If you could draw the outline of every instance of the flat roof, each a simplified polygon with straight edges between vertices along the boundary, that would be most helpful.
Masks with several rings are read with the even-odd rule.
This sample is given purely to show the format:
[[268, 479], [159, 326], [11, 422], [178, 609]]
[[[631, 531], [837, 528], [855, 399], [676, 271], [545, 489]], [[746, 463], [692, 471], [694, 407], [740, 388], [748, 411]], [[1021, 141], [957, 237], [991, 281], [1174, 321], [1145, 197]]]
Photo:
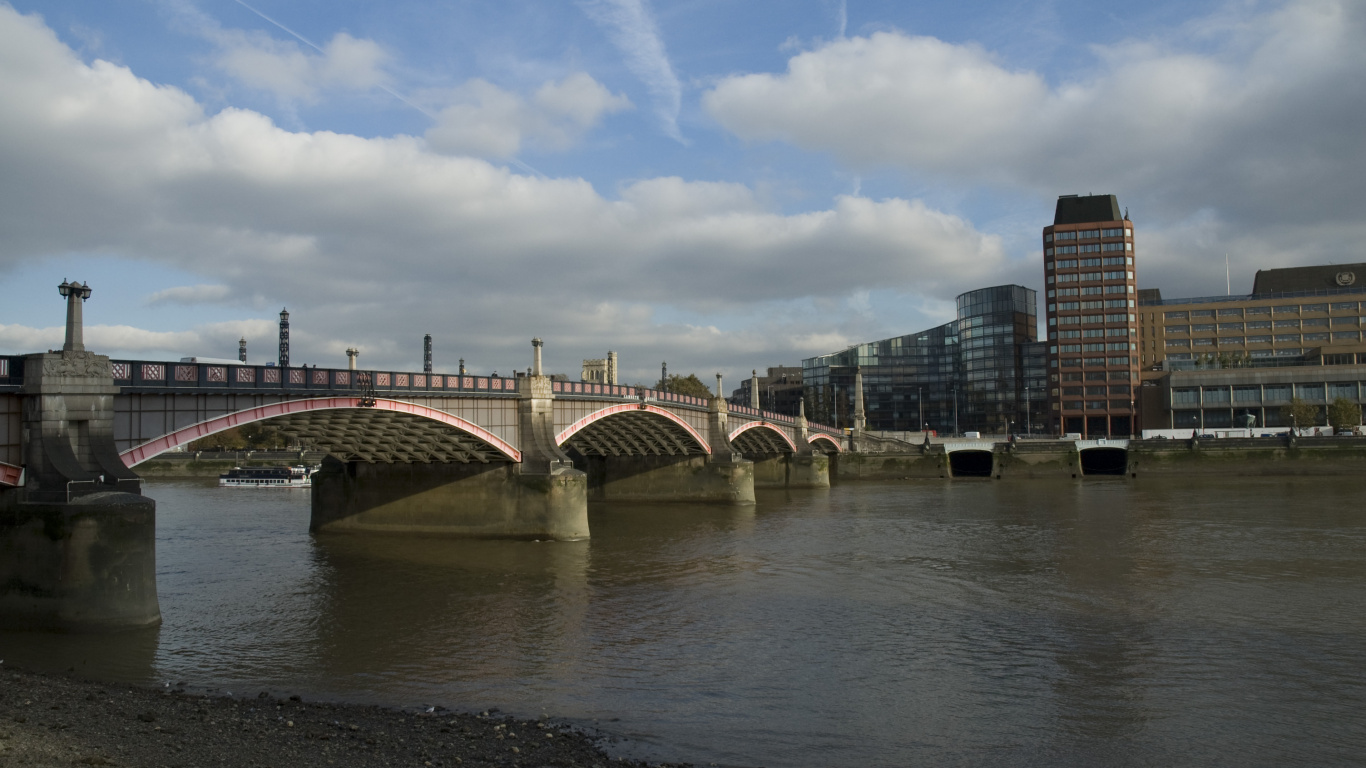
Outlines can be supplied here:
[[1120, 221], [1122, 218], [1116, 195], [1092, 195], [1084, 196], [1070, 195], [1060, 196], [1056, 204], [1054, 225], [1062, 225], [1098, 222]]

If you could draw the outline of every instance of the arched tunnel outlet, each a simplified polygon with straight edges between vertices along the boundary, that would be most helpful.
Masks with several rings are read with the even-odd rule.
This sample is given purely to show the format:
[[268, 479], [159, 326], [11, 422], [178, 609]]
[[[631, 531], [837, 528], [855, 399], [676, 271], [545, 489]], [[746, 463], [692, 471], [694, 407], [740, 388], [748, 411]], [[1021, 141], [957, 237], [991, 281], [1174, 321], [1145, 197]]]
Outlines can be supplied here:
[[754, 503], [754, 465], [748, 461], [717, 463], [704, 454], [680, 455], [629, 455], [617, 456], [587, 455], [572, 449], [568, 452], [576, 467], [587, 474], [588, 498], [592, 501], [692, 502], [744, 504]]
[[982, 450], [961, 450], [952, 452], [948, 455], [952, 477], [991, 477], [993, 468], [993, 452]]
[[1125, 475], [1127, 470], [1127, 450], [1122, 448], [1090, 448], [1080, 452], [1080, 462], [1083, 475]]

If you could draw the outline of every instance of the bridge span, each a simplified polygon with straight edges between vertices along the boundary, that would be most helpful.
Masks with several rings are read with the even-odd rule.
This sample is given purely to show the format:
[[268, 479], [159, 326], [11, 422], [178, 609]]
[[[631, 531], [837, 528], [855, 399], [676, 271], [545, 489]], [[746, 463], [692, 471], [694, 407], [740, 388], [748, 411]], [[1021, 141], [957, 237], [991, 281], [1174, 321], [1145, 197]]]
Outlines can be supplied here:
[[755, 487], [824, 487], [829, 485], [829, 454], [845, 449], [841, 432], [794, 417], [728, 405], [721, 396], [702, 398], [627, 386], [553, 380], [540, 372], [541, 341], [533, 340], [534, 364], [529, 375], [508, 377], [111, 359], [85, 350], [81, 340], [79, 284], [62, 284], [68, 301], [67, 342], [61, 351], [0, 358], [0, 614], [18, 623], [62, 627], [134, 626], [160, 621], [155, 592], [154, 502], [142, 495], [136, 467], [158, 455], [224, 430], [263, 422], [328, 455], [310, 493], [312, 531], [565, 539], [588, 537], [587, 500], [672, 501], [753, 504]]

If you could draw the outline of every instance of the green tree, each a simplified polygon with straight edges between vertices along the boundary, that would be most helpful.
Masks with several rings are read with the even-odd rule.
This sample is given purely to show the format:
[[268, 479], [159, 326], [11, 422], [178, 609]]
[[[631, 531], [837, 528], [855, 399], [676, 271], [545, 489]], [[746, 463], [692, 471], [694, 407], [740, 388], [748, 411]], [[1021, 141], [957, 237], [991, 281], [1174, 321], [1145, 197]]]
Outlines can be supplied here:
[[713, 394], [701, 380], [693, 373], [685, 377], [675, 374], [669, 374], [666, 387], [663, 379], [655, 385], [655, 389], [664, 389], [670, 392], [707, 399], [711, 398]]
[[1337, 397], [1328, 408], [1328, 422], [1335, 430], [1352, 428], [1361, 424], [1362, 410], [1360, 405], [1342, 397]]
[[1293, 397], [1289, 404], [1281, 408], [1281, 417], [1285, 425], [1300, 428], [1318, 426], [1321, 422], [1321, 412], [1318, 407], [1305, 402], [1297, 397]]

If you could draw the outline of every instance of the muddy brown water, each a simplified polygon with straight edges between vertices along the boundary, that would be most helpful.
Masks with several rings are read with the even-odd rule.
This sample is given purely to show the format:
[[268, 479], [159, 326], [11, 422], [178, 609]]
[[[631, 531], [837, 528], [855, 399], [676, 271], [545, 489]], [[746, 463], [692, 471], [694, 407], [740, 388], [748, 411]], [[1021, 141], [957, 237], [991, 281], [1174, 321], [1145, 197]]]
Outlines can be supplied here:
[[157, 630], [96, 637], [0, 632], [0, 659], [107, 680], [253, 693], [259, 690], [401, 706], [433, 705], [567, 719], [625, 737], [615, 748], [631, 756], [727, 765], [830, 766], [985, 764], [1014, 766], [1257, 765], [1359, 766], [1366, 747], [1366, 507], [1359, 478], [1114, 479], [1067, 482], [982, 480], [840, 485], [828, 491], [762, 494], [754, 508], [616, 504], [590, 508], [591, 541], [555, 543], [309, 536], [307, 490], [218, 489], [205, 480], [157, 480], [145, 488], [159, 503], [158, 578], [164, 624]]

